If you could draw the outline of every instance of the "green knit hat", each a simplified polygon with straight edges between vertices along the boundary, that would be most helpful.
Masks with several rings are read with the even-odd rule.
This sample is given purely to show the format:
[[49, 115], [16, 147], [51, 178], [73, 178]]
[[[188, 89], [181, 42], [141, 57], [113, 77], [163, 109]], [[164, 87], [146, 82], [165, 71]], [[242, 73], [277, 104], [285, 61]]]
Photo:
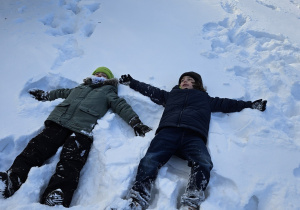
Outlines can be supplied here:
[[102, 72], [100, 73], [105, 73], [107, 75], [108, 79], [110, 79], [114, 78], [114, 76], [112, 72], [106, 67], [99, 67], [91, 74], [94, 75], [97, 73]]

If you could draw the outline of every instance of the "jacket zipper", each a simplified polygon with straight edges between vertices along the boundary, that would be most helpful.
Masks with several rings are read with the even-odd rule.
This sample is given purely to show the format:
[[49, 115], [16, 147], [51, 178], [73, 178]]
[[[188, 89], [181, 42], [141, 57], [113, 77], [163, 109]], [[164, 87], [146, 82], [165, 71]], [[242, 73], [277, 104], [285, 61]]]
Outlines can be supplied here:
[[189, 92], [188, 90], [184, 101], [184, 105], [180, 113], [178, 121], [177, 127], [180, 127], [181, 122], [182, 114], [186, 106], [189, 93]]

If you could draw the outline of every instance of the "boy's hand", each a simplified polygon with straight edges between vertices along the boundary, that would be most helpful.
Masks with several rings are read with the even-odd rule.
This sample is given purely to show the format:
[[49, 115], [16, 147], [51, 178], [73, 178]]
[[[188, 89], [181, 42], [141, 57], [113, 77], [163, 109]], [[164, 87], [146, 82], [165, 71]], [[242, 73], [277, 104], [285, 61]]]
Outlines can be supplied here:
[[260, 111], [265, 111], [267, 102], [268, 101], [260, 99], [258, 100], [257, 100], [253, 102], [252, 103], [252, 107], [250, 108], [254, 109], [258, 109]]
[[125, 85], [129, 86], [132, 79], [134, 79], [129, 75], [131, 74], [126, 74], [128, 75], [121, 75], [121, 78], [119, 79], [119, 83]]
[[134, 131], [136, 136], [140, 136], [144, 137], [146, 133], [152, 130], [152, 129], [148, 127], [149, 126], [142, 124], [144, 123], [139, 123], [134, 127]]
[[29, 92], [33, 97], [34, 98], [39, 101], [47, 101], [49, 98], [49, 93], [42, 90], [36, 89], [34, 90], [30, 90]]
[[138, 117], [135, 117], [131, 119], [129, 123], [134, 130], [136, 136], [140, 136], [144, 137], [146, 133], [152, 130], [152, 129], [142, 123]]

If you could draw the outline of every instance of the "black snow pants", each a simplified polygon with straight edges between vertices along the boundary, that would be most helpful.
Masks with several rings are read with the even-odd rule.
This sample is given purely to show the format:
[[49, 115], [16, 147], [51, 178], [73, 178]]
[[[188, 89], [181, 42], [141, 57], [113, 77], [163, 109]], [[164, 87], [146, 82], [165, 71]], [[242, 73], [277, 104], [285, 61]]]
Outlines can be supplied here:
[[56, 167], [56, 171], [51, 178], [41, 198], [41, 203], [43, 203], [47, 195], [55, 189], [61, 189], [64, 194], [64, 200], [63, 204], [65, 207], [69, 207], [74, 193], [78, 185], [80, 173], [87, 159], [92, 143], [92, 138], [82, 134], [74, 132], [55, 123], [49, 122], [43, 131], [31, 140], [26, 147], [16, 158], [8, 172], [10, 177], [18, 178], [19, 182], [24, 183], [26, 180], [29, 172], [32, 167], [38, 166], [42, 166], [46, 160], [53, 156], [57, 151], [59, 147], [63, 145], [63, 147], [60, 155], [60, 159]]

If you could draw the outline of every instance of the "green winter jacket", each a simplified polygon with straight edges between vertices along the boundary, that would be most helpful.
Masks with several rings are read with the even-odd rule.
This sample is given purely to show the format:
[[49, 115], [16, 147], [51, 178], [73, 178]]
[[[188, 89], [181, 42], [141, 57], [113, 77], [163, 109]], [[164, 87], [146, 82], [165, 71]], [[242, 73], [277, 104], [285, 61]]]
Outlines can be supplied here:
[[122, 119], [128, 123], [133, 117], [137, 117], [137, 115], [123, 98], [118, 97], [117, 92], [118, 79], [109, 79], [100, 84], [95, 85], [95, 84], [90, 85], [84, 84], [78, 86], [72, 89], [58, 89], [50, 91], [48, 100], [52, 101], [58, 98], [64, 98], [65, 100], [55, 107], [47, 119], [56, 123], [75, 132], [78, 132], [90, 136], [92, 131], [98, 120], [105, 115], [107, 111], [111, 108], [113, 112], [117, 113]]

